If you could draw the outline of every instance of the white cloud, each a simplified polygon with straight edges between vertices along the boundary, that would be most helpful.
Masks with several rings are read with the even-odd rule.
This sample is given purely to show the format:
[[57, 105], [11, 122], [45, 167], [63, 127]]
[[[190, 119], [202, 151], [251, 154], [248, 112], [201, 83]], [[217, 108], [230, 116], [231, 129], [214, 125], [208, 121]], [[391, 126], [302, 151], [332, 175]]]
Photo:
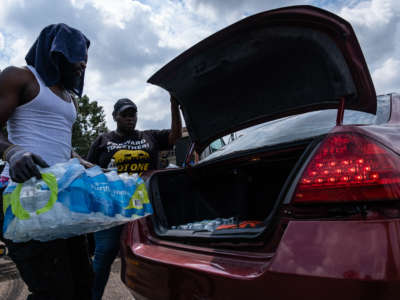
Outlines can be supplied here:
[[26, 64], [25, 61], [25, 57], [27, 50], [24, 49], [29, 49], [30, 46], [25, 39], [21, 38], [20, 38], [13, 41], [10, 46], [12, 50], [13, 54], [11, 58], [10, 59], [10, 63], [11, 65], [22, 66]]
[[372, 76], [377, 93], [400, 92], [400, 80], [399, 76], [394, 76], [397, 72], [395, 69], [400, 59], [400, 3], [396, 0], [369, 0], [367, 1], [362, 1], [352, 6], [344, 6], [339, 10], [339, 14], [351, 23], [355, 30], [361, 45]]
[[176, 3], [172, 3], [168, 6], [162, 7], [155, 13], [151, 15], [150, 20], [153, 24], [157, 35], [159, 39], [158, 46], [162, 48], [168, 48], [184, 50], [210, 34], [215, 30], [208, 22], [198, 20], [206, 17], [199, 15], [195, 15], [195, 10], [188, 14], [188, 7], [181, 3], [177, 2]]
[[400, 1], [394, 0], [274, 0], [267, 1], [251, 0], [226, 0], [222, 1], [202, 0], [57, 0], [57, 4], [47, 0], [1, 0], [0, 17], [0, 70], [9, 64], [22, 65], [26, 53], [42, 28], [49, 24], [63, 22], [81, 30], [91, 39], [91, 44], [84, 92], [88, 94], [90, 99], [98, 101], [104, 108], [107, 116], [107, 125], [111, 128], [116, 128], [111, 116], [114, 101], [124, 96], [133, 99], [139, 106], [139, 118], [138, 125], [139, 129], [168, 128], [170, 124], [169, 94], [160, 88], [147, 84], [146, 81], [155, 71], [184, 50], [216, 31], [247, 16], [266, 10], [283, 6], [314, 3], [320, 7], [332, 10], [351, 22], [356, 32], [370, 68], [377, 91], [387, 92], [400, 86], [400, 79], [397, 74], [400, 58]]
[[108, 1], [110, 0], [87, 0], [81, 1], [71, 0], [72, 4], [76, 7], [80, 9], [85, 9], [87, 3], [89, 4], [99, 11], [102, 17], [104, 24], [113, 26], [117, 26], [124, 29], [127, 23], [135, 17], [142, 13], [151, 11], [151, 7], [143, 4], [138, 1], [128, 0]]
[[376, 87], [377, 87], [377, 93], [380, 94], [395, 91], [399, 91], [400, 64], [400, 60], [392, 58], [389, 58], [378, 68], [373, 72], [372, 77]]
[[5, 45], [4, 37], [2, 33], [0, 31], [0, 50], [4, 50], [3, 49]]
[[1, 70], [5, 68], [10, 65], [19, 66], [25, 66], [25, 57], [27, 50], [30, 46], [26, 39], [22, 38], [9, 37], [5, 37], [0, 32], [0, 68]]
[[250, 15], [263, 11], [285, 6], [298, 5], [306, 5], [312, 2], [312, 0], [271, 0], [267, 1], [251, 0], [241, 1], [243, 0], [226, 0], [222, 1], [208, 0], [184, 0], [191, 8], [199, 13], [205, 12], [209, 9], [213, 10], [215, 15], [214, 19], [220, 23], [231, 23]]
[[354, 25], [362, 26], [366, 26], [369, 28], [373, 28], [386, 25], [390, 22], [391, 18], [395, 15], [394, 6], [394, 0], [373, 0], [359, 3], [353, 7], [343, 7], [340, 13], [342, 17], [350, 22]]

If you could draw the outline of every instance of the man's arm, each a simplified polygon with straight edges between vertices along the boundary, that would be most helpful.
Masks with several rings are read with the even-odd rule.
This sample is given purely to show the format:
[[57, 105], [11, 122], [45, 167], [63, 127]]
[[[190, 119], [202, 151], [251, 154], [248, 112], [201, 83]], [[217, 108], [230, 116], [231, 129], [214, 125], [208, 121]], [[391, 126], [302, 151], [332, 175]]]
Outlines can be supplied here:
[[[0, 123], [1, 129], [4, 127], [7, 121], [15, 110], [19, 103], [19, 96], [24, 86], [24, 76], [20, 76], [21, 70], [17, 68], [13, 67], [9, 67], [0, 73]], [[4, 152], [12, 146], [12, 145], [8, 140], [2, 133], [0, 130], [0, 154], [4, 159]]]
[[77, 153], [73, 150], [71, 152], [71, 158], [77, 158], [79, 160], [80, 164], [84, 166], [86, 168], [90, 168], [94, 166], [94, 164], [93, 164], [88, 161], [84, 159]]
[[[19, 146], [11, 144], [9, 140], [0, 132], [0, 154], [3, 160], [7, 161], [9, 165], [9, 173], [12, 180], [16, 182], [23, 182], [34, 176], [38, 178], [42, 178], [36, 164], [40, 165], [42, 167], [48, 167], [47, 163], [40, 157], [25, 150]], [[0, 73], [0, 125], [3, 127], [21, 101], [21, 95], [23, 95], [24, 90], [31, 80], [28, 71], [20, 68], [13, 67], [9, 67]]]
[[179, 139], [182, 135], [182, 122], [178, 104], [175, 98], [171, 95], [171, 130], [169, 134], [168, 141], [170, 146], [174, 145], [177, 139]]

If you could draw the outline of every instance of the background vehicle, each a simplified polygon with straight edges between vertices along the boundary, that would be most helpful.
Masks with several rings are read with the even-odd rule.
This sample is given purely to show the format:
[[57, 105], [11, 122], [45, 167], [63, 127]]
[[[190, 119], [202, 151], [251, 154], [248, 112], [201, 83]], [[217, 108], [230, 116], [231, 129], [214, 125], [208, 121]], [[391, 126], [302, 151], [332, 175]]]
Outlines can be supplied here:
[[[400, 293], [400, 229], [400, 96], [391, 94], [377, 97], [361, 50], [350, 24], [328, 12], [306, 5], [274, 10], [252, 16], [230, 26], [197, 44], [176, 58], [151, 77], [149, 81], [175, 93], [182, 107], [187, 127], [196, 150], [201, 153], [212, 140], [238, 130], [263, 123], [204, 159], [194, 167], [154, 172], [148, 180], [150, 197], [155, 213], [151, 216], [126, 225], [122, 239], [122, 279], [138, 299], [396, 299]], [[201, 224], [218, 220], [232, 220], [208, 227]]]

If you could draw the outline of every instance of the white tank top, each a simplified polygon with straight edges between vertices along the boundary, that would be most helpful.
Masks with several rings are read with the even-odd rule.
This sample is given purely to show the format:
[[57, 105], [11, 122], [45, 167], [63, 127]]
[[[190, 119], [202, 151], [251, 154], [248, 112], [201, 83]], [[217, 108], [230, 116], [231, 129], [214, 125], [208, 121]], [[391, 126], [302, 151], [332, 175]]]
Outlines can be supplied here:
[[[18, 106], [7, 122], [8, 140], [12, 143], [20, 146], [28, 151], [40, 156], [50, 165], [61, 162], [65, 162], [71, 158], [71, 148], [72, 126], [76, 118], [76, 110], [73, 102], [67, 102], [63, 100], [49, 89], [43, 82], [33, 66], [27, 66], [36, 78], [40, 88], [38, 95], [28, 103]], [[8, 164], [0, 175], [8, 177]]]

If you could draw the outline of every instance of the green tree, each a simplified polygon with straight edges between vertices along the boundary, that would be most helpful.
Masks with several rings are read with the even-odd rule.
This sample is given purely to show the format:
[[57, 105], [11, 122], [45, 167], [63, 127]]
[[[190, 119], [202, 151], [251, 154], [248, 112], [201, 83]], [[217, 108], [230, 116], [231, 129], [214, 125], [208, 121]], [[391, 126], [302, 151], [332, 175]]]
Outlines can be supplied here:
[[103, 133], [108, 131], [105, 120], [105, 116], [104, 112], [103, 107], [98, 105], [97, 101], [90, 101], [88, 96], [85, 95], [81, 98], [76, 98], [78, 105], [78, 115], [76, 121], [73, 126], [72, 137], [72, 146], [75, 152], [84, 158], [87, 154], [89, 150], [91, 144], [95, 139], [99, 135]]

